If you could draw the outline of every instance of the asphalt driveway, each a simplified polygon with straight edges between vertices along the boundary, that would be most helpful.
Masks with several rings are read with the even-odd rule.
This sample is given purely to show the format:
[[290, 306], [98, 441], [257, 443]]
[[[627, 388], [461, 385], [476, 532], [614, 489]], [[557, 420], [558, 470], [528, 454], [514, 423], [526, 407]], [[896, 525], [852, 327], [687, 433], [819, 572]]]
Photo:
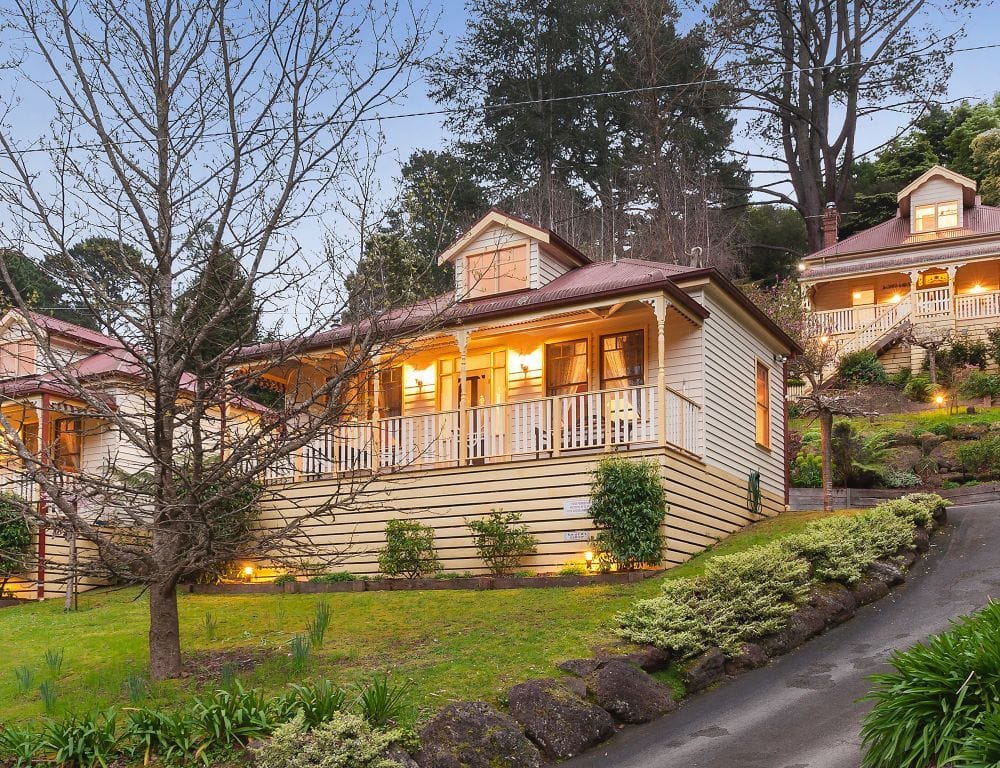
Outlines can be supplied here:
[[642, 726], [627, 728], [608, 743], [563, 764], [569, 768], [677, 768], [858, 768], [860, 757], [859, 723], [870, 705], [858, 701], [869, 689], [866, 676], [887, 669], [886, 660], [892, 649], [904, 648], [947, 627], [950, 619], [982, 607], [989, 597], [1000, 597], [1000, 500], [996, 503], [949, 510], [950, 526], [932, 539], [932, 555], [919, 561], [909, 579], [883, 600], [859, 610], [856, 617], [770, 664], [687, 701], [673, 714]]

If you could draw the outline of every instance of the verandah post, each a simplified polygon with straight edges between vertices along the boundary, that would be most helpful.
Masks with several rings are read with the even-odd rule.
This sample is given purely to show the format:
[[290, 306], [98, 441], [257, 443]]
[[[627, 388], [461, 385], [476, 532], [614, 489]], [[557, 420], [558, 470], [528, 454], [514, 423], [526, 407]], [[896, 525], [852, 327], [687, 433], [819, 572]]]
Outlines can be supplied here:
[[373, 358], [372, 407], [370, 429], [371, 427], [371, 455], [370, 459], [371, 473], [377, 474], [381, 466], [381, 441], [380, 418], [381, 378], [380, 355], [378, 350]]
[[[667, 413], [666, 406], [667, 400], [666, 379], [665, 342], [665, 331], [666, 315], [669, 304], [664, 295], [657, 297], [654, 303], [654, 310], [657, 322], [657, 360], [658, 376], [656, 398], [656, 406], [659, 422], [657, 426], [658, 437], [660, 445], [667, 445]], [[683, 414], [683, 407], [680, 412]]]
[[455, 336], [459, 351], [459, 464], [464, 466], [468, 461], [469, 435], [468, 414], [466, 406], [468, 401], [466, 373], [467, 375], [467, 356], [468, 330], [462, 329], [455, 332]]

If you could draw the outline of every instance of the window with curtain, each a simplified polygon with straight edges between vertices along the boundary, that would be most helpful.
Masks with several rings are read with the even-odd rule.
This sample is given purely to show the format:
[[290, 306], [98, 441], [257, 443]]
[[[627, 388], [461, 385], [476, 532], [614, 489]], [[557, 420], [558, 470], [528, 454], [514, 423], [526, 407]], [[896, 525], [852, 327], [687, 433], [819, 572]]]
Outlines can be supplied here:
[[634, 386], [640, 386], [645, 383], [644, 370], [644, 358], [645, 354], [644, 333], [641, 329], [624, 333], [601, 337], [601, 389], [622, 389]]
[[758, 361], [756, 367], [756, 442], [763, 447], [769, 448], [771, 443], [770, 414], [770, 400], [769, 379], [770, 371], [764, 363]]
[[54, 421], [54, 464], [57, 469], [66, 472], [78, 472], [81, 464], [82, 452], [81, 420], [77, 418], [61, 418]]
[[380, 418], [401, 416], [403, 400], [402, 385], [403, 378], [401, 366], [394, 366], [380, 370], [380, 393], [379, 404]]
[[546, 352], [546, 395], [551, 396], [584, 392], [588, 390], [588, 359], [586, 338], [571, 341], [547, 344], [545, 348]]

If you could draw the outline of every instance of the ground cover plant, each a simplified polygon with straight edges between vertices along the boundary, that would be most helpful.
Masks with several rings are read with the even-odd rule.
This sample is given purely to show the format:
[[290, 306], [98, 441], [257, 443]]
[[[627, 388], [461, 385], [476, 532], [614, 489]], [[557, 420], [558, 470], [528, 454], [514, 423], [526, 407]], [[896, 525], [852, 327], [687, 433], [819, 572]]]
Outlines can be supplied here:
[[1000, 602], [994, 601], [977, 613], [959, 620], [948, 630], [904, 651], [895, 651], [890, 660], [893, 671], [871, 677], [874, 687], [868, 698], [875, 703], [864, 721], [862, 732], [865, 748], [863, 768], [925, 768], [934, 765], [962, 768], [984, 768], [997, 765], [1000, 754]]
[[617, 617], [616, 632], [629, 641], [665, 648], [682, 657], [691, 657], [715, 647], [730, 655], [738, 653], [742, 643], [755, 642], [783, 629], [791, 615], [803, 604], [811, 588], [831, 581], [850, 586], [860, 581], [874, 561], [896, 555], [902, 549], [912, 547], [917, 526], [930, 526], [935, 511], [942, 508], [944, 500], [930, 494], [887, 502], [867, 512], [849, 517], [831, 517], [810, 523], [800, 531], [773, 542], [757, 545], [738, 553], [712, 559], [698, 575], [666, 581], [659, 596], [641, 600]]
[[[592, 646], [619, 642], [610, 632], [613, 617], [640, 599], [655, 596], [665, 581], [699, 575], [712, 560], [792, 534], [825, 515], [816, 511], [769, 518], [729, 537], [663, 576], [633, 584], [484, 591], [347, 592], [327, 594], [181, 595], [180, 618], [187, 676], [179, 681], [149, 682], [144, 634], [147, 628], [145, 597], [138, 589], [100, 590], [80, 594], [80, 611], [63, 613], [61, 600], [0, 609], [0, 629], [5, 639], [6, 673], [0, 675], [0, 721], [6, 724], [32, 722], [45, 714], [38, 684], [52, 682], [57, 693], [52, 716], [133, 706], [126, 681], [131, 677], [147, 681], [142, 706], [152, 709], [176, 707], [200, 692], [212, 692], [226, 675], [270, 695], [288, 691], [287, 684], [330, 679], [338, 687], [353, 692], [375, 674], [391, 671], [394, 678], [414, 680], [408, 699], [420, 720], [449, 700], [498, 700], [510, 686], [536, 676], [557, 675], [556, 663], [590, 653]], [[321, 647], [311, 648], [307, 628], [323, 602], [328, 603], [332, 619]], [[51, 680], [44, 651], [66, 645], [60, 672]], [[307, 654], [303, 673], [294, 672], [290, 643], [300, 635]], [[205, 615], [214, 617], [213, 638], [206, 636]], [[849, 516], [855, 513], [841, 510], [834, 516]]]

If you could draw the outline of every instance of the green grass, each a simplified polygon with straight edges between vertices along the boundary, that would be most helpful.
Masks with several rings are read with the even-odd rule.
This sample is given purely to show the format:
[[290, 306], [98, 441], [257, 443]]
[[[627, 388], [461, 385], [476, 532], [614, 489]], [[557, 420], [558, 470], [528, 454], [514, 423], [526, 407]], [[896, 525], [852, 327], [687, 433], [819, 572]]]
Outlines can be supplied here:
[[[616, 643], [609, 630], [613, 616], [637, 599], [654, 595], [663, 579], [696, 575], [711, 557], [736, 552], [796, 531], [823, 513], [790, 513], [754, 524], [659, 578], [632, 585], [524, 590], [389, 592], [228, 596], [184, 595], [180, 598], [182, 642], [186, 658], [212, 659], [208, 672], [150, 686], [149, 702], [165, 704], [186, 699], [201, 689], [218, 685], [223, 660], [257, 660], [252, 670], [239, 673], [243, 683], [275, 691], [300, 678], [327, 678], [347, 687], [378, 671], [414, 679], [413, 699], [423, 717], [451, 701], [474, 699], [499, 701], [510, 686], [530, 678], [558, 674], [555, 664], [564, 659], [590, 655], [594, 646]], [[33, 720], [43, 714], [37, 684], [52, 678], [58, 695], [55, 712], [81, 712], [113, 704], [128, 705], [127, 677], [146, 673], [147, 600], [135, 589], [97, 591], [81, 594], [79, 612], [63, 613], [61, 600], [0, 610], [0, 634], [5, 640], [4, 664], [0, 676], [0, 722]], [[293, 673], [288, 643], [302, 633], [321, 600], [328, 603], [332, 618], [323, 647], [312, 649], [304, 676]], [[19, 696], [14, 669], [24, 664], [36, 670], [34, 689]], [[45, 665], [45, 650], [66, 648], [62, 669], [53, 675]], [[218, 621], [211, 641], [204, 620], [208, 612]]]
[[[964, 412], [949, 414], [947, 408], [937, 408], [919, 412], [886, 414], [874, 417], [858, 417], [847, 420], [860, 430], [868, 432], [878, 429], [893, 432], [904, 432], [918, 434], [960, 424], [990, 424], [1000, 421], [1000, 408], [978, 408], [975, 414], [969, 414]], [[802, 433], [819, 430], [819, 423], [816, 419], [801, 418], [790, 420], [789, 425], [791, 430]]]

